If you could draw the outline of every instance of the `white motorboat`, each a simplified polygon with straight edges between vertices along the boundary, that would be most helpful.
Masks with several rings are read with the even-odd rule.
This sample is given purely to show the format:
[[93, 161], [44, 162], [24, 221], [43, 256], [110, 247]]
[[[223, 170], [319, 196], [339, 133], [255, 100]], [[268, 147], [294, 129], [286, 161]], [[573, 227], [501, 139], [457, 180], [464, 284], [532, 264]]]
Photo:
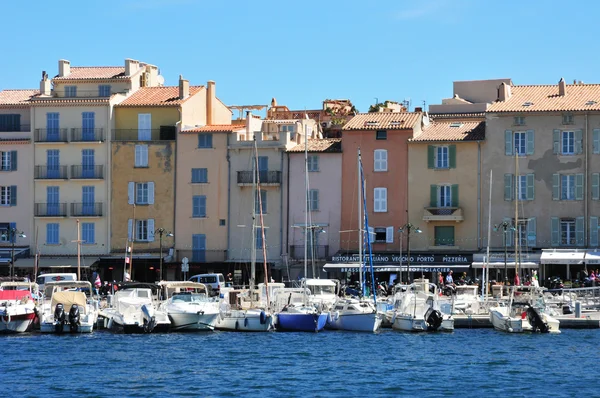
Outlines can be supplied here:
[[37, 284], [29, 282], [14, 282], [2, 282], [0, 285], [0, 333], [23, 333], [31, 330], [34, 321], [36, 316], [35, 309], [35, 303], [31, 293], [37, 293]]
[[91, 294], [92, 290], [92, 284], [88, 281], [57, 281], [46, 283], [45, 287], [44, 298], [38, 308], [40, 323], [40, 331], [43, 333], [91, 333], [95, 327], [98, 315], [98, 301], [86, 295], [86, 292]]
[[185, 281], [186, 282], [160, 282], [159, 284], [163, 290], [165, 300], [160, 306], [161, 309], [165, 309], [170, 320], [172, 330], [183, 331], [199, 331], [214, 330], [219, 314], [219, 307], [217, 302], [208, 297], [206, 286], [201, 283]]
[[451, 315], [442, 313], [439, 307], [437, 287], [426, 279], [421, 279], [408, 286], [402, 297], [397, 300], [397, 306], [392, 316], [391, 320], [393, 329], [401, 331], [415, 332], [436, 331], [450, 331], [454, 330], [454, 320]]
[[339, 289], [339, 284], [338, 280], [328, 279], [306, 278], [308, 279], [303, 279], [302, 284], [307, 289], [308, 299], [309, 302], [324, 311], [329, 311], [336, 302], [338, 298], [337, 293]]
[[171, 323], [165, 309], [159, 308], [159, 304], [156, 296], [160, 289], [159, 285], [150, 283], [132, 282], [124, 282], [118, 285], [118, 289], [112, 298], [112, 307], [103, 310], [102, 313], [106, 320], [106, 327], [115, 331], [129, 333], [139, 333], [166, 332], [170, 330]]
[[[273, 317], [268, 309], [268, 305], [259, 296], [259, 290], [234, 290], [227, 291], [225, 296], [219, 304], [219, 316], [215, 327], [220, 330], [256, 332], [265, 332], [271, 330], [273, 323]], [[264, 288], [264, 284], [261, 284]]]
[[378, 331], [382, 322], [382, 315], [378, 313], [377, 309], [371, 301], [363, 301], [352, 298], [340, 298], [334, 305], [331, 311], [327, 326], [332, 329], [351, 331], [374, 332]]

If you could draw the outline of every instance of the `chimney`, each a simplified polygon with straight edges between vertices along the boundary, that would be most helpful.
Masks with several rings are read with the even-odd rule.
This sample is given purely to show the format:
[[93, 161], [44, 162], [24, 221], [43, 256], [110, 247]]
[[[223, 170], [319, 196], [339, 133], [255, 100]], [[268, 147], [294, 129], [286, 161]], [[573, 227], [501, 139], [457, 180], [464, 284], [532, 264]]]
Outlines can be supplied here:
[[61, 60], [63, 59], [59, 60], [59, 71], [58, 76], [61, 77], [65, 77], [69, 75], [70, 73], [70, 62], [67, 60]]
[[213, 125], [213, 107], [216, 102], [215, 89], [215, 82], [210, 79], [207, 83], [207, 87], [206, 110], [206, 125]]
[[559, 92], [559, 96], [565, 96], [566, 94], [566, 83], [563, 78], [561, 78], [558, 84]]
[[423, 111], [422, 107], [415, 107], [415, 108], [414, 112], [418, 113]]
[[127, 58], [129, 59], [125, 59], [125, 74], [126, 76], [130, 76], [134, 74], [138, 71], [139, 67], [139, 62], [135, 60], [131, 59]]
[[42, 78], [40, 84], [40, 94], [43, 96], [50, 96], [51, 94], [51, 83], [45, 70], [42, 73]]
[[511, 90], [510, 85], [507, 84], [503, 82], [500, 86], [499, 89], [498, 100], [501, 101], [505, 101], [509, 99], [511, 95]]
[[252, 112], [250, 111], [246, 111], [246, 140], [250, 140], [251, 124], [252, 116]]
[[179, 99], [184, 99], [188, 97], [189, 95], [189, 82], [188, 80], [184, 80], [182, 75], [180, 75], [179, 78]]

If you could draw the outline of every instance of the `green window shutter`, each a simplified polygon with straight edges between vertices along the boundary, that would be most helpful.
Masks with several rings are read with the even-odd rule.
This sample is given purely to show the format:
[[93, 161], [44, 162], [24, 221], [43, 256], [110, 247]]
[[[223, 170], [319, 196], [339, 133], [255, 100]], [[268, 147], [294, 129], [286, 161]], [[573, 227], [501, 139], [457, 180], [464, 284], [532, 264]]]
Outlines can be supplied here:
[[553, 178], [552, 179], [553, 183], [552, 194], [553, 200], [559, 200], [560, 198], [560, 174], [553, 174]]
[[429, 145], [428, 148], [428, 168], [430, 169], [434, 169], [435, 167], [435, 146], [431, 145]]
[[591, 192], [592, 196], [592, 200], [600, 200], [600, 173], [592, 173], [592, 187]]
[[458, 184], [453, 184], [451, 187], [451, 206], [454, 207], [459, 207], [459, 188]]
[[12, 171], [16, 171], [17, 169], [17, 151], [11, 151], [11, 159], [10, 157], [11, 163], [11, 169]]
[[504, 200], [509, 201], [513, 199], [513, 189], [512, 185], [513, 181], [513, 175], [511, 174], [505, 174], [504, 177]]
[[576, 220], [576, 245], [579, 246], [583, 246], [585, 245], [584, 238], [585, 233], [584, 217], [577, 217]]
[[437, 207], [437, 185], [432, 185], [434, 184], [430, 185], [430, 207]]
[[526, 194], [527, 200], [534, 200], [535, 193], [534, 188], [534, 174], [527, 174], [526, 178], [527, 186], [527, 190]]
[[560, 225], [560, 222], [558, 217], [552, 217], [551, 220], [551, 245], [554, 246], [559, 246], [560, 244], [560, 233], [559, 229]]
[[537, 246], [536, 231], [536, 219], [534, 218], [530, 218], [527, 223], [527, 243], [530, 248], [535, 247]]
[[560, 130], [556, 129], [554, 130], [553, 131], [553, 153], [555, 154], [559, 154], [560, 152]]
[[576, 130], [574, 133], [574, 150], [575, 154], [581, 154], [583, 150], [583, 137], [582, 130]]
[[510, 130], [506, 130], [505, 133], [505, 154], [508, 156], [512, 156], [514, 148], [513, 147], [513, 132]]
[[17, 186], [10, 186], [10, 206], [16, 206], [17, 204]]
[[449, 168], [456, 168], [456, 145], [449, 145], [448, 149], [449, 157]]
[[575, 175], [575, 199], [578, 200], [583, 200], [584, 196], [584, 174], [580, 173]]
[[600, 152], [600, 129], [594, 129], [593, 132], [593, 151], [591, 151], [595, 154], [599, 154]]
[[534, 152], [534, 130], [527, 130], [526, 135], [527, 141], [527, 145], [526, 152], [527, 150], [527, 155], [532, 155]]
[[589, 242], [590, 246], [595, 247], [599, 246], [598, 245], [598, 217], [590, 217], [590, 233]]
[[[506, 246], [509, 247], [513, 246], [514, 240], [514, 236], [513, 232], [514, 232], [512, 228], [509, 228], [505, 234], [506, 240]], [[512, 219], [510, 218], [505, 218], [502, 220], [510, 225], [512, 225]]]

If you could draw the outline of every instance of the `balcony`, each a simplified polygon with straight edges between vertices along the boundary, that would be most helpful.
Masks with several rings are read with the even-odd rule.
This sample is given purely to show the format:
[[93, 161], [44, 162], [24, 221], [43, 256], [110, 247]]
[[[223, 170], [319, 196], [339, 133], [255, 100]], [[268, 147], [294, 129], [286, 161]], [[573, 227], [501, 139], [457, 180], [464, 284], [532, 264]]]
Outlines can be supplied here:
[[71, 179], [104, 179], [103, 170], [103, 165], [88, 166], [78, 165], [72, 165], [71, 168]]
[[[256, 180], [257, 183], [260, 178], [260, 183], [262, 186], [269, 185], [281, 185], [281, 171], [259, 171]], [[253, 171], [237, 171], [237, 183], [242, 186], [247, 185], [253, 185]]]
[[73, 128], [71, 135], [71, 142], [104, 142], [104, 128]]
[[[316, 245], [312, 247], [313, 251], [312, 254], [310, 245], [307, 250], [307, 258], [310, 260], [314, 254], [315, 260], [326, 260], [329, 256], [329, 245]], [[290, 245], [290, 258], [296, 260], [303, 260], [305, 247], [304, 245]]]
[[176, 138], [176, 126], [162, 126], [158, 129], [114, 129], [113, 141], [174, 141]]
[[188, 258], [190, 263], [205, 263], [224, 262], [227, 258], [227, 250], [177, 250], [177, 261], [181, 262], [184, 257]]
[[0, 124], [0, 132], [4, 133], [5, 132], [30, 132], [31, 130], [31, 125], [27, 124], [20, 124], [8, 125]]
[[68, 180], [68, 166], [56, 166], [52, 167], [44, 166], [35, 166], [34, 173], [34, 179], [43, 180]]
[[34, 208], [34, 217], [67, 217], [67, 203], [35, 203]]
[[73, 217], [101, 217], [103, 214], [103, 203], [98, 202], [96, 203], [71, 203], [70, 216]]
[[451, 221], [460, 222], [464, 221], [461, 207], [428, 207], [424, 209], [423, 220], [427, 222], [434, 221]]
[[55, 129], [35, 129], [34, 140], [36, 142], [59, 143], [64, 143], [68, 142], [68, 129], [64, 128], [57, 128]]

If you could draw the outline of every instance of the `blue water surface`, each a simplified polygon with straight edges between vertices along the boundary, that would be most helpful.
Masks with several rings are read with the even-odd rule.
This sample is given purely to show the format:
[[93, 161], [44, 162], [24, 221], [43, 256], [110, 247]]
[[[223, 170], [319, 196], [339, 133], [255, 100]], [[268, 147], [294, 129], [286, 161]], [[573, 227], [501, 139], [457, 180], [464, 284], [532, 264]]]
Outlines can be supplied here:
[[328, 331], [320, 333], [243, 333], [227, 332], [136, 335], [122, 335], [101, 331], [89, 335], [65, 336], [30, 334], [2, 337], [1, 374], [5, 396], [24, 397], [98, 397], [231, 396], [293, 397], [338, 396], [355, 397], [372, 396], [465, 397], [600, 396], [596, 373], [600, 353], [598, 349], [599, 330], [565, 330], [559, 335], [521, 334], [503, 334], [490, 329], [459, 329], [452, 333], [408, 334], [387, 330], [374, 334]]

